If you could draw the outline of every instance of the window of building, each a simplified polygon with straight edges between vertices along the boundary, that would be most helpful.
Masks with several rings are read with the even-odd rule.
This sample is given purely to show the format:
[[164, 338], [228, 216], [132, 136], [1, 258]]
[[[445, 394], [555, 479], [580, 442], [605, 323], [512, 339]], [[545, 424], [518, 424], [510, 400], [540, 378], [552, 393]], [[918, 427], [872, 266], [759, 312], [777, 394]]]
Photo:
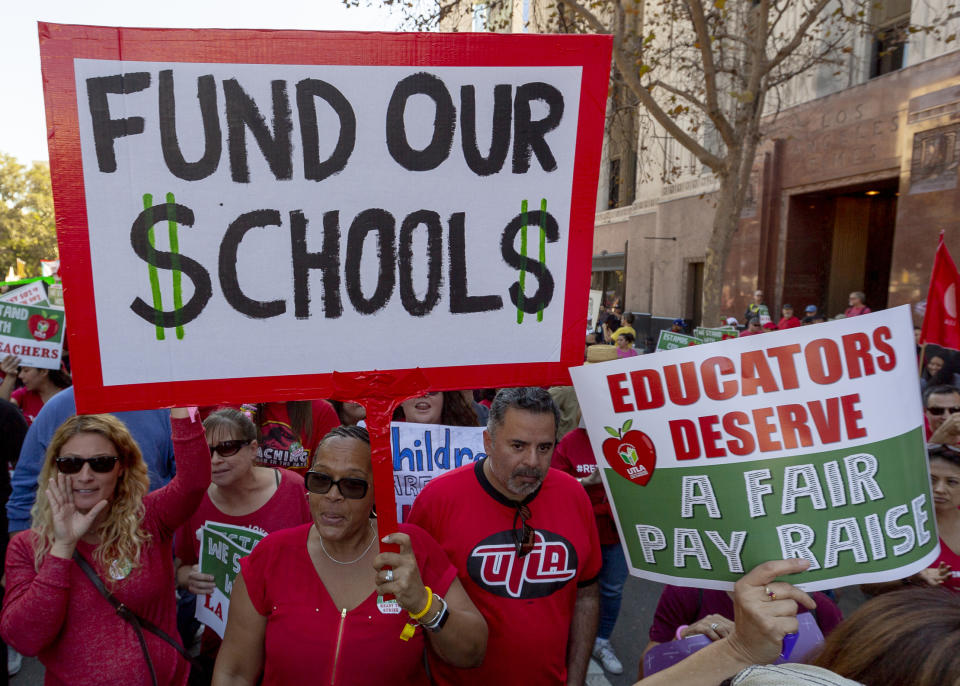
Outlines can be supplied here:
[[901, 69], [906, 63], [906, 53], [910, 15], [910, 0], [882, 0], [874, 5], [874, 22], [875, 28], [872, 47], [870, 79]]
[[612, 209], [621, 206], [621, 160], [618, 158], [610, 161], [609, 166], [608, 193], [608, 209]]

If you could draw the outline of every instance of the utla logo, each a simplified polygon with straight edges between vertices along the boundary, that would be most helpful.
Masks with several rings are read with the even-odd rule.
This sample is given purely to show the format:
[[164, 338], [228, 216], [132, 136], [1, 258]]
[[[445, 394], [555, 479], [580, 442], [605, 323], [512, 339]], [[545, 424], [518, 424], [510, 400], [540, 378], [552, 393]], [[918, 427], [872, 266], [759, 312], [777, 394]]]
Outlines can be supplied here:
[[38, 341], [45, 341], [53, 338], [57, 333], [59, 326], [58, 322], [54, 319], [46, 317], [46, 313], [41, 314], [33, 314], [28, 320], [28, 328], [31, 335]]
[[607, 426], [603, 427], [612, 437], [605, 440], [602, 445], [602, 450], [608, 464], [619, 474], [633, 483], [643, 486], [647, 485], [654, 471], [656, 462], [656, 453], [654, 444], [647, 434], [639, 430], [630, 430], [632, 426], [632, 420], [627, 420], [620, 430]]

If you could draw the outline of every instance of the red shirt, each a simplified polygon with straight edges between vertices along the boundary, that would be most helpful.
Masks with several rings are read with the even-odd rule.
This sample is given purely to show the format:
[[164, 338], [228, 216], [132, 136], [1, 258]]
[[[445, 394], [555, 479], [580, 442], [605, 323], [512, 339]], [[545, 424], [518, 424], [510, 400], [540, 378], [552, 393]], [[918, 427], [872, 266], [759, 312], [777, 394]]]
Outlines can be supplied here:
[[792, 328], [799, 327], [801, 324], [800, 320], [795, 316], [788, 317], [782, 317], [777, 325], [777, 330], [782, 330]]
[[44, 404], [42, 397], [34, 391], [30, 391], [25, 387], [20, 387], [12, 392], [11, 398], [19, 407], [27, 422], [28, 426], [32, 423]]
[[860, 305], [862, 306], [850, 307], [845, 310], [845, 318], [867, 314], [871, 312], [870, 308], [864, 305]]
[[332, 406], [326, 400], [313, 400], [312, 405], [312, 429], [308, 435], [300, 436], [291, 425], [291, 420], [284, 402], [267, 403], [263, 411], [263, 416], [258, 417], [262, 439], [258, 446], [258, 461], [264, 465], [291, 469], [302, 474], [310, 468], [314, 451], [322, 438], [333, 428], [340, 425], [340, 420]]
[[[559, 443], [553, 455], [551, 466], [578, 478], [587, 477], [597, 469], [597, 463], [586, 430], [578, 427], [566, 435]], [[619, 536], [613, 519], [612, 512], [603, 484], [598, 484], [584, 487], [593, 505], [593, 510], [597, 525], [600, 545], [620, 544]]]
[[[38, 656], [45, 669], [46, 686], [99, 686], [107, 684], [151, 685], [144, 655], [131, 625], [119, 616], [74, 561], [46, 555], [38, 572], [34, 565], [34, 532], [30, 529], [15, 536], [9, 544], [6, 561], [6, 596], [0, 620], [0, 633], [6, 642], [25, 655]], [[185, 419], [171, 420], [177, 472], [169, 484], [144, 496], [143, 528], [152, 538], [141, 548], [141, 566], [124, 579], [107, 585], [119, 601], [172, 636], [177, 636], [172, 546], [174, 532], [197, 507], [210, 480], [210, 457], [201, 423]], [[146, 630], [144, 636], [160, 685], [181, 686], [187, 682], [189, 665], [168, 643]], [[80, 541], [76, 547], [105, 581], [110, 577], [93, 561], [94, 546]]]
[[[307, 538], [312, 524], [272, 533], [261, 541], [250, 555], [240, 561], [241, 573], [254, 608], [266, 618], [263, 686], [316, 683], [351, 686], [411, 686], [429, 683], [424, 666], [423, 655], [425, 639], [421, 627], [409, 641], [400, 640], [400, 634], [410, 617], [406, 612], [381, 612], [375, 591], [357, 607], [342, 614], [321, 583], [307, 549]], [[456, 572], [437, 543], [419, 527], [401, 523], [398, 530], [409, 535], [423, 583], [442, 596], [456, 577]], [[345, 567], [342, 573], [349, 574], [351, 568]]]
[[578, 588], [595, 582], [601, 567], [601, 553], [591, 503], [583, 487], [568, 475], [551, 468], [540, 488], [524, 500], [531, 513], [528, 523], [537, 533], [535, 550], [518, 559], [513, 538], [516, 504], [502, 496], [485, 478], [482, 460], [431, 480], [415, 500], [408, 520], [423, 527], [443, 546], [469, 596], [487, 621], [489, 633], [486, 655], [482, 666], [468, 670], [451, 667], [428, 650], [432, 676], [437, 684], [491, 686], [565, 684], [567, 644]]
[[943, 587], [956, 592], [960, 592], [960, 554], [956, 553], [940, 538], [940, 555], [930, 566], [935, 569], [942, 562], [946, 563], [951, 568], [949, 577], [943, 582]]
[[213, 503], [208, 493], [205, 493], [198, 509], [177, 532], [174, 552], [183, 564], [197, 564], [199, 542], [195, 533], [208, 521], [250, 528], [264, 534], [312, 522], [303, 477], [289, 470], [275, 470], [282, 477], [278, 488], [267, 502], [257, 510], [247, 515], [235, 516], [224, 514]]

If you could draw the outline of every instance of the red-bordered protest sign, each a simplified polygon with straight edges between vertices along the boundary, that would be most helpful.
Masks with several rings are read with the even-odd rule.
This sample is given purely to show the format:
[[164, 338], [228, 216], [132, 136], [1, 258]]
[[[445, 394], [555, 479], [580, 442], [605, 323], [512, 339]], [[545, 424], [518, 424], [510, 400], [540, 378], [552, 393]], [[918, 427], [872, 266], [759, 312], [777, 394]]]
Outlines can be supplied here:
[[[375, 468], [395, 402], [425, 390], [568, 383], [567, 367], [581, 362], [611, 37], [472, 34], [397, 34], [234, 30], [133, 29], [40, 24], [40, 37], [54, 195], [78, 411], [89, 412], [242, 401], [332, 398], [365, 402], [374, 445]], [[377, 479], [378, 497], [391, 487]]]

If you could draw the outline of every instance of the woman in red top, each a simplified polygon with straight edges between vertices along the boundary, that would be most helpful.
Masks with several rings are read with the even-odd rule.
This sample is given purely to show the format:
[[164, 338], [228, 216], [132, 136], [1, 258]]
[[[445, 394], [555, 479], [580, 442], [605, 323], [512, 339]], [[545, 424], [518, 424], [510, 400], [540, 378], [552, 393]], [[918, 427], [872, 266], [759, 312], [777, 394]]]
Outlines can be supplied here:
[[[313, 524], [270, 534], [244, 559], [233, 589], [228, 623], [213, 678], [215, 686], [280, 685], [305, 683], [342, 684], [353, 686], [407, 686], [430, 683], [424, 668], [425, 640], [445, 660], [462, 668], [480, 665], [486, 648], [487, 625], [456, 577], [456, 571], [438, 544], [418, 526], [400, 524], [400, 531], [381, 540], [399, 546], [399, 553], [376, 553], [378, 532], [373, 510], [372, 467], [367, 429], [354, 426], [335, 428], [322, 441], [306, 478]], [[395, 600], [383, 600], [389, 593]]]
[[0, 620], [0, 632], [4, 640], [24, 655], [38, 655], [46, 669], [45, 685], [183, 685], [188, 677], [188, 664], [171, 645], [151, 631], [142, 631], [154, 676], [131, 624], [117, 613], [73, 558], [76, 553], [85, 559], [119, 602], [172, 637], [176, 635], [172, 542], [174, 532], [196, 508], [210, 479], [210, 462], [200, 422], [191, 420], [186, 410], [171, 410], [177, 476], [166, 486], [148, 494], [147, 468], [137, 445], [122, 422], [111, 415], [80, 415], [69, 418], [53, 435], [42, 471], [32, 528], [15, 536], [9, 544], [6, 561], [6, 596]]
[[[59, 369], [54, 370], [32, 367], [20, 366], [20, 358], [9, 354], [0, 363], [0, 370], [5, 375], [0, 383], [0, 398], [9, 400], [18, 406], [30, 425], [45, 403], [54, 395], [72, 384], [70, 375]], [[14, 386], [18, 377], [24, 385], [14, 390]]]
[[[197, 530], [208, 521], [250, 528], [262, 534], [311, 522], [303, 477], [290, 470], [256, 466], [257, 449], [256, 428], [250, 418], [236, 409], [226, 408], [212, 412], [204, 422], [206, 438], [211, 453], [212, 481], [197, 510], [178, 531], [175, 543], [177, 586], [199, 596], [212, 593], [215, 587], [213, 575], [200, 573], [197, 564], [199, 556]], [[204, 630], [201, 658], [209, 661], [211, 671], [220, 643], [219, 637], [212, 630]]]

